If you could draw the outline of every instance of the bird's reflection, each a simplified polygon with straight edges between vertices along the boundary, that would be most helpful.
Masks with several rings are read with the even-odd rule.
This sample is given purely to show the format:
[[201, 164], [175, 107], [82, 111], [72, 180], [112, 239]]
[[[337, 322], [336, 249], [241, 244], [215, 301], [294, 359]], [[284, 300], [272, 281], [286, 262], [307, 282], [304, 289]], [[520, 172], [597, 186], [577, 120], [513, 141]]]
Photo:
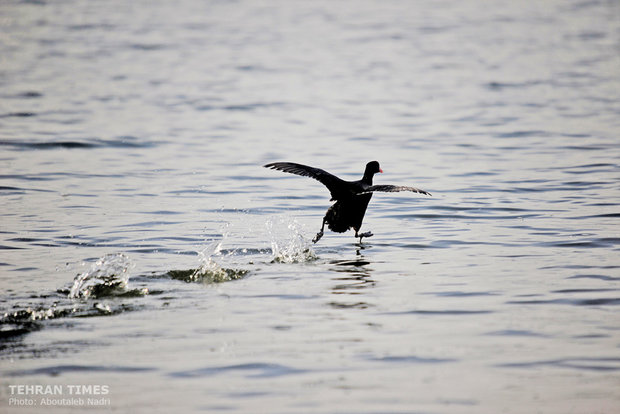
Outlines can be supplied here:
[[[335, 295], [363, 295], [366, 289], [376, 286], [376, 281], [371, 277], [372, 270], [366, 266], [372, 264], [359, 254], [354, 260], [339, 260], [330, 262], [333, 266], [331, 270], [338, 274], [331, 279], [337, 282], [331, 289], [331, 293]], [[333, 301], [329, 303], [331, 307], [340, 308], [365, 308], [374, 306], [364, 301], [355, 300], [349, 301], [346, 296], [341, 296], [342, 300]]]

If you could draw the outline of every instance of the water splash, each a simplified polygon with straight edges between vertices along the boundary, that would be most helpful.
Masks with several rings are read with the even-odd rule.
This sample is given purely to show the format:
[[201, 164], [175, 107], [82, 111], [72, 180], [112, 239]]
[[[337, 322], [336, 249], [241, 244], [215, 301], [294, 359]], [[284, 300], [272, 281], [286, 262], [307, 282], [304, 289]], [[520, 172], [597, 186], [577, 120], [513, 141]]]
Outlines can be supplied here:
[[[148, 288], [134, 289], [128, 289], [129, 270], [132, 264], [127, 256], [119, 253], [104, 256], [91, 265], [88, 271], [82, 272], [75, 277], [71, 287], [61, 288], [56, 291], [57, 295], [46, 293], [39, 296], [31, 296], [31, 304], [15, 304], [10, 311], [0, 314], [0, 338], [9, 338], [23, 335], [41, 328], [44, 321], [68, 317], [91, 317], [111, 315], [134, 310], [133, 305], [115, 301], [110, 304], [91, 301], [86, 299], [113, 297], [140, 297], [149, 294]], [[72, 299], [82, 299], [79, 302]]]
[[235, 269], [222, 267], [213, 257], [222, 255], [222, 241], [217, 241], [211, 243], [202, 250], [198, 252], [201, 264], [197, 269], [183, 270], [172, 270], [167, 273], [171, 278], [184, 281], [189, 283], [193, 282], [210, 283], [220, 283], [240, 279], [247, 275], [249, 271], [241, 269]]
[[71, 288], [69, 294], [69, 298], [76, 298], [87, 299], [91, 297], [97, 297], [127, 294], [127, 290], [129, 275], [128, 271], [132, 264], [129, 258], [121, 252], [117, 254], [109, 254], [104, 256], [91, 265], [89, 270], [77, 275]]
[[271, 240], [271, 245], [273, 258], [271, 262], [278, 263], [300, 263], [312, 261], [318, 259], [312, 247], [311, 241], [305, 238], [302, 233], [303, 227], [294, 219], [287, 217], [282, 218], [273, 218], [268, 220], [265, 224]]

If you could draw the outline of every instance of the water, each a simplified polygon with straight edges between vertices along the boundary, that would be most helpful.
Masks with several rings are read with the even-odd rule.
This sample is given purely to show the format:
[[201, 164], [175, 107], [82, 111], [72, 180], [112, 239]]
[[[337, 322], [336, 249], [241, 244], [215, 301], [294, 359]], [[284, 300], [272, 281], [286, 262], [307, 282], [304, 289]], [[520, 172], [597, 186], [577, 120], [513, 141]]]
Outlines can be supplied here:
[[[5, 1], [0, 4], [0, 284], [0, 403], [4, 412], [34, 413], [97, 410], [94, 406], [19, 407], [10, 402], [12, 385], [62, 385], [62, 397], [70, 397], [68, 385], [106, 386], [104, 406], [117, 411], [271, 413], [611, 413], [620, 411], [620, 166], [620, 8], [616, 1], [476, 2], [472, 1], [404, 2], [252, 2], [248, 1], [88, 2]], [[329, 203], [327, 190], [315, 181], [261, 168], [267, 162], [292, 161], [322, 167], [346, 179], [358, 179], [367, 161], [377, 159], [385, 172], [374, 182], [417, 186], [434, 194], [385, 193], [373, 196], [362, 230], [375, 233], [359, 245], [353, 235], [327, 232], [317, 245], [311, 243]]]

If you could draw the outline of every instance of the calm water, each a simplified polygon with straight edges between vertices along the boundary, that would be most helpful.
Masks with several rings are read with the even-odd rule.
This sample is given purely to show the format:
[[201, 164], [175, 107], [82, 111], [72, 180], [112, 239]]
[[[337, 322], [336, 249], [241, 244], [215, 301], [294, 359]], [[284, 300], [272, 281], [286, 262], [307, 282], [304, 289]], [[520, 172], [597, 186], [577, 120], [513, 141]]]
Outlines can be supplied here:
[[[620, 8], [618, 1], [411, 1], [302, 2], [296, 1], [49, 1], [0, 1], [0, 374], [0, 412], [21, 413], [98, 411], [98, 407], [83, 405], [41, 407], [41, 395], [17, 395], [38, 405], [16, 407], [12, 385], [61, 385], [54, 402], [70, 396], [68, 385], [99, 385], [107, 389], [103, 409], [120, 412], [347, 413], [615, 413], [620, 411]], [[370, 159], [380, 160], [384, 172], [374, 182], [417, 186], [433, 193], [433, 198], [407, 193], [374, 195], [362, 229], [376, 234], [360, 245], [352, 235], [327, 232], [317, 246], [310, 243], [330, 202], [327, 190], [315, 181], [261, 168], [268, 161], [294, 161], [324, 168], [346, 179], [357, 179]]]

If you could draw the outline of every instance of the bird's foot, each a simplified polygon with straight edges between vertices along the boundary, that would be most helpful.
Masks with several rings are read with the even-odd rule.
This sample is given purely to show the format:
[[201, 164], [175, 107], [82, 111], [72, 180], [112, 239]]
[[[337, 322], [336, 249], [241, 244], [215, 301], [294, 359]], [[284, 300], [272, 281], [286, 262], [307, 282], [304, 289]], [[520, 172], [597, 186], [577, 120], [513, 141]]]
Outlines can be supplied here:
[[373, 235], [373, 233], [369, 231], [363, 233], [355, 235], [360, 238], [360, 243], [362, 242], [362, 238], [365, 237], [372, 237]]
[[324, 234], [324, 233], [321, 229], [312, 240], [313, 243], [317, 243], [321, 238]]

